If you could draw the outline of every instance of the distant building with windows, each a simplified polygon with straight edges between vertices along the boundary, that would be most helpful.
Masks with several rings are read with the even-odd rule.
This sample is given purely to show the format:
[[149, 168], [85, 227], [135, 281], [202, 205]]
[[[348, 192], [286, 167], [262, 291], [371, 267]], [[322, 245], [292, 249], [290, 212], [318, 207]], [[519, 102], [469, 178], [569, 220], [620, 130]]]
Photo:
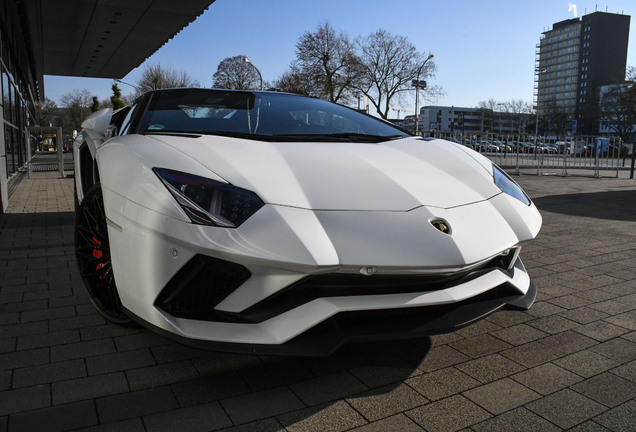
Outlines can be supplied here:
[[603, 12], [594, 12], [579, 18], [570, 19], [554, 23], [551, 30], [543, 32], [536, 51], [535, 90], [535, 103], [539, 116], [549, 116], [558, 113], [566, 114], [571, 128], [568, 132], [579, 134], [599, 133], [598, 110], [600, 86], [624, 82], [625, 76], [630, 20], [630, 16]]
[[[534, 119], [526, 114], [519, 114], [495, 111], [489, 109], [447, 106], [426, 106], [420, 108], [419, 123], [419, 133], [425, 135], [430, 132], [453, 133], [466, 135], [475, 134], [479, 135], [488, 133], [501, 134], [522, 134], [534, 132], [534, 122], [528, 123], [528, 121]], [[414, 115], [405, 116], [403, 127], [411, 132], [415, 131]]]

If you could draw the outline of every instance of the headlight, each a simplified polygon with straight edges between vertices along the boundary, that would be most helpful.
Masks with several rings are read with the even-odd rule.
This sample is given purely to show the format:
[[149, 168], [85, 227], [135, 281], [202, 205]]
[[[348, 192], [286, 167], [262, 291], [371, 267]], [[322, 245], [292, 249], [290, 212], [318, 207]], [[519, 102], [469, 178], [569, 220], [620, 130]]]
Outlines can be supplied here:
[[493, 169], [494, 181], [501, 191], [517, 199], [525, 204], [529, 206], [531, 204], [531, 200], [529, 198], [517, 183], [511, 178], [502, 170], [497, 166], [493, 164]]
[[265, 204], [260, 199], [255, 193], [234, 186], [198, 176], [177, 171], [161, 168], [153, 168], [154, 171], [194, 223], [199, 224], [234, 228], [239, 226]]

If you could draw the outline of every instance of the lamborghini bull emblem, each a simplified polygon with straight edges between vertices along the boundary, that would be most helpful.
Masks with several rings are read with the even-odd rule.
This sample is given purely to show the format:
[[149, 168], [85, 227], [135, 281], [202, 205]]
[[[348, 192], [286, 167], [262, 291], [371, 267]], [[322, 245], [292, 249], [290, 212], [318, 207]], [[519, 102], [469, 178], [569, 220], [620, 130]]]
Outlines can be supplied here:
[[451, 234], [451, 230], [450, 226], [447, 221], [446, 221], [442, 219], [434, 219], [430, 221], [431, 225], [441, 232], [445, 234], [449, 235]]

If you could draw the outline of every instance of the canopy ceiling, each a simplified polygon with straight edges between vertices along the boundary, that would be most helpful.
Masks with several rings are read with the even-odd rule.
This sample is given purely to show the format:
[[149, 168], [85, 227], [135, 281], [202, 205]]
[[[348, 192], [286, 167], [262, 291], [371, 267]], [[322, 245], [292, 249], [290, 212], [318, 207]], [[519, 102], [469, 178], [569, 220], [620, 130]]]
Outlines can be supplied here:
[[53, 75], [108, 78], [123, 78], [126, 74], [139, 65], [202, 13], [215, 0], [189, 0], [185, 1], [169, 0], [18, 0], [25, 36], [34, 56], [33, 61], [38, 83], [42, 89], [42, 75]]

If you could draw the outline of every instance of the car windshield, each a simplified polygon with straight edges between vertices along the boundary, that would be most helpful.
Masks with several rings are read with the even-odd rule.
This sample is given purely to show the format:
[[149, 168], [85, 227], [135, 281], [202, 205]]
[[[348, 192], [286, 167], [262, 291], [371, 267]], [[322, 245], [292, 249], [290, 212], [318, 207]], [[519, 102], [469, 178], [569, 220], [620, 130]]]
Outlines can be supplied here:
[[407, 132], [392, 125], [343, 106], [325, 101], [286, 93], [199, 89], [174, 89], [154, 91], [140, 125], [139, 134], [150, 134], [190, 133], [219, 135], [271, 141], [337, 141], [378, 142], [410, 136]]

